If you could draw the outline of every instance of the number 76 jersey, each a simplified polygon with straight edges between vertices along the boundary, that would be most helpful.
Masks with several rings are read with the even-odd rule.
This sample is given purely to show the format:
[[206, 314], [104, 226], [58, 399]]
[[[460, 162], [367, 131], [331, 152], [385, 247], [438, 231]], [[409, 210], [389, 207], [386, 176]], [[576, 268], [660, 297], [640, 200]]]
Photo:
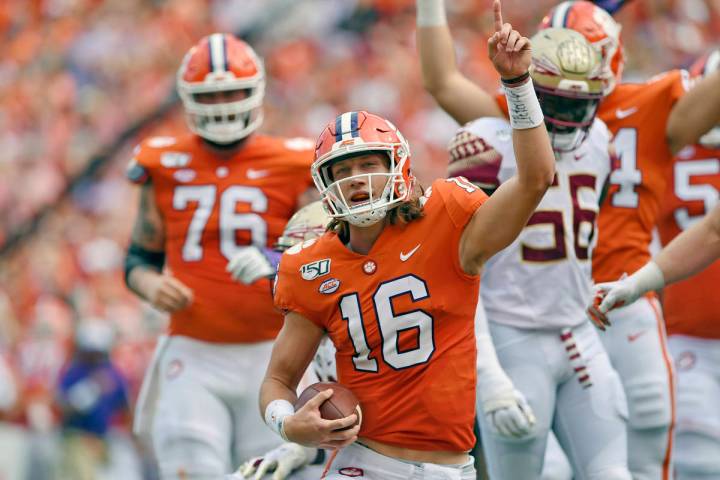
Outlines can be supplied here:
[[[483, 272], [481, 293], [484, 306], [489, 320], [521, 328], [549, 328], [572, 327], [585, 321], [585, 309], [590, 297], [591, 279], [591, 256], [596, 240], [596, 221], [602, 189], [611, 170], [612, 161], [608, 148], [611, 136], [604, 124], [596, 119], [583, 143], [574, 151], [556, 155], [556, 174], [553, 182], [518, 238], [508, 247], [491, 258], [486, 264]], [[481, 168], [484, 187], [495, 188], [516, 174], [517, 165], [512, 146], [511, 129], [506, 120], [497, 118], [482, 118], [465, 125], [458, 135], [466, 131], [489, 152], [496, 151], [496, 156], [483, 156], [487, 161]]]
[[287, 221], [296, 209], [297, 198], [311, 185], [309, 167], [313, 157], [311, 141], [303, 139], [285, 139], [253, 134], [237, 152], [223, 156], [213, 153], [199, 136], [153, 137], [143, 142], [136, 150], [127, 173], [130, 180], [136, 183], [151, 183], [157, 206], [162, 216], [165, 233], [166, 267], [171, 274], [194, 291], [194, 300], [190, 306], [171, 315], [169, 333], [211, 342], [230, 343], [246, 343], [274, 339], [282, 324], [282, 316], [273, 308], [270, 281], [263, 279], [247, 286], [234, 282], [226, 270], [227, 263], [237, 252], [248, 246], [271, 247], [282, 232]]

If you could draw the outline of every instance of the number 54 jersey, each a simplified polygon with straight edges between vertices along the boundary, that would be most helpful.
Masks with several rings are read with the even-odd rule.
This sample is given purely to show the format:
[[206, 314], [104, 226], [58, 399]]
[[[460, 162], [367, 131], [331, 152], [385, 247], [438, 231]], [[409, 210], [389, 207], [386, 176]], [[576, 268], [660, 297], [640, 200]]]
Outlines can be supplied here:
[[313, 156], [311, 141], [304, 139], [285, 139], [253, 134], [239, 150], [226, 156], [217, 155], [196, 135], [149, 138], [137, 147], [127, 173], [131, 181], [142, 184], [151, 181], [157, 206], [162, 216], [165, 233], [166, 268], [195, 293], [191, 306], [171, 314], [170, 334], [188, 336], [202, 341], [226, 343], [248, 343], [274, 339], [282, 324], [282, 316], [273, 308], [270, 282], [264, 279], [247, 286], [234, 282], [226, 270], [227, 263], [238, 251], [252, 244], [261, 248], [273, 246], [296, 207], [297, 198], [312, 184], [309, 169]]
[[487, 197], [481, 190], [461, 178], [435, 181], [425, 194], [424, 216], [407, 224], [387, 224], [367, 256], [349, 251], [334, 232], [289, 249], [281, 258], [275, 291], [275, 304], [281, 309], [298, 313], [327, 332], [337, 350], [336, 359], [339, 382], [351, 389], [359, 399], [363, 412], [360, 436], [388, 444], [419, 450], [469, 451], [474, 443], [473, 424], [475, 415], [476, 351], [474, 332], [475, 306], [478, 298], [479, 276], [465, 274], [460, 265], [459, 241], [466, 224]]
[[[596, 119], [583, 143], [575, 151], [556, 154], [556, 174], [553, 182], [518, 238], [508, 247], [495, 255], [486, 263], [482, 278], [482, 299], [489, 320], [521, 328], [549, 328], [572, 327], [585, 321], [585, 309], [590, 297], [591, 279], [591, 256], [596, 240], [596, 221], [602, 189], [611, 170], [612, 159], [608, 149], [611, 136], [604, 124]], [[488, 160], [482, 167], [483, 185], [495, 188], [515, 175], [517, 166], [512, 146], [511, 128], [506, 120], [497, 118], [482, 118], [463, 126], [459, 134], [466, 130], [489, 151], [495, 150], [496, 155], [483, 157]]]

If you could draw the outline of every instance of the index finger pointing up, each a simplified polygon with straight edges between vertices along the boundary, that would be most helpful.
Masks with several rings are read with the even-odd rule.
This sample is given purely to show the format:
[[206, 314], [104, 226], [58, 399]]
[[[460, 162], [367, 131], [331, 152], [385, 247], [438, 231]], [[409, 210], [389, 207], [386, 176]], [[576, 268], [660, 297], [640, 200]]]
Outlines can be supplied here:
[[501, 31], [503, 24], [501, 9], [501, 5], [500, 0], [494, 0], [493, 4], [494, 22], [494, 27], [496, 32]]

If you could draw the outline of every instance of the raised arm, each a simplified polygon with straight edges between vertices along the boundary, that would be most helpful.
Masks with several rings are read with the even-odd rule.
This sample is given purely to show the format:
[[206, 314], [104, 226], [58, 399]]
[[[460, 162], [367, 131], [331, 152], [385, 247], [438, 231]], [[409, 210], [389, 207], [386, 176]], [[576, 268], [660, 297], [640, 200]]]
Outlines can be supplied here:
[[270, 362], [260, 390], [260, 408], [267, 424], [285, 439], [302, 445], [324, 448], [342, 448], [355, 440], [359, 431], [359, 425], [343, 431], [335, 431], [352, 425], [356, 420], [356, 414], [337, 420], [325, 420], [320, 417], [319, 406], [332, 395], [332, 390], [325, 390], [307, 402], [302, 408], [295, 412], [293, 406], [297, 399], [296, 390], [302, 376], [313, 358], [324, 332], [316, 325], [298, 313], [290, 312], [285, 316], [284, 324], [274, 343]]
[[588, 315], [602, 329], [609, 325], [606, 315], [609, 310], [632, 303], [647, 292], [657, 290], [667, 285], [696, 274], [720, 258], [720, 203], [704, 217], [704, 218], [672, 240], [656, 257], [632, 275], [615, 282], [602, 283], [595, 286], [594, 304], [588, 307]]
[[687, 145], [697, 143], [701, 136], [720, 123], [720, 70], [716, 70], [699, 81], [675, 104], [668, 119], [666, 130], [666, 136], [669, 147], [674, 154]]
[[496, 103], [494, 97], [462, 74], [457, 68], [452, 37], [446, 21], [444, 0], [417, 0], [417, 40], [424, 87], [434, 98], [441, 107], [461, 125], [481, 117], [504, 117], [503, 113]]
[[[542, 113], [530, 79], [527, 74], [531, 61], [531, 47], [528, 39], [522, 36], [507, 23], [503, 23], [499, 0], [494, 0], [495, 32], [488, 42], [489, 55], [502, 78], [509, 106], [514, 150], [517, 166], [517, 174], [499, 187], [476, 213], [466, 227], [460, 242], [460, 256], [463, 268], [468, 273], [475, 274], [487, 259], [514, 241], [524, 227], [553, 180], [555, 169], [555, 159], [543, 121]], [[506, 79], [520, 79], [509, 85]]]
[[137, 218], [132, 232], [131, 241], [125, 260], [125, 278], [128, 288], [160, 310], [171, 312], [188, 306], [192, 301], [193, 295], [191, 290], [180, 281], [167, 274], [162, 273], [165, 257], [164, 247], [165, 241], [164, 223], [156, 202], [152, 183], [146, 183], [140, 187], [140, 200]]

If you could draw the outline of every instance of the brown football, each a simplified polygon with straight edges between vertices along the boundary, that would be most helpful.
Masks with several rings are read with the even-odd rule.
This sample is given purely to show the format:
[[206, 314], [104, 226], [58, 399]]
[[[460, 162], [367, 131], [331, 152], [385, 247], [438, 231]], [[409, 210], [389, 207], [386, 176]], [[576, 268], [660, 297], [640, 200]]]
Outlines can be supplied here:
[[312, 398], [323, 390], [332, 389], [334, 394], [320, 406], [320, 412], [323, 419], [334, 420], [346, 417], [353, 413], [357, 413], [358, 419], [355, 424], [345, 428], [351, 428], [361, 422], [362, 412], [357, 398], [350, 389], [336, 382], [318, 382], [307, 387], [300, 395], [294, 406], [296, 411], [300, 409]]

